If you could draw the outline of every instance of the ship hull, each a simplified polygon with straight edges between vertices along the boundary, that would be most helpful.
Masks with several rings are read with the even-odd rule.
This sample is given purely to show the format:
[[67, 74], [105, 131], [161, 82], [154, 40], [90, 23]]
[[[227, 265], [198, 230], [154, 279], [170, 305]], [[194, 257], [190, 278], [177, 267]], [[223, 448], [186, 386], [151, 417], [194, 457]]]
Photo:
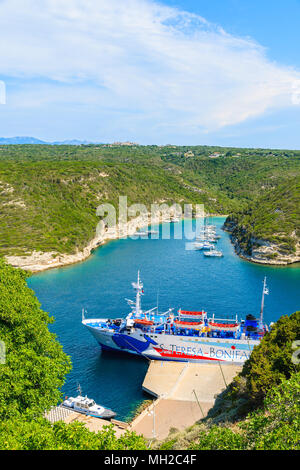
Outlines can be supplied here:
[[159, 360], [185, 362], [197, 362], [212, 363], [217, 361], [222, 362], [238, 364], [242, 364], [250, 357], [253, 347], [259, 344], [259, 341], [253, 340], [237, 340], [233, 338], [226, 339], [165, 334], [146, 334], [139, 330], [129, 333], [125, 332], [121, 333], [117, 333], [107, 328], [104, 329], [90, 326], [86, 322], [85, 325], [96, 340], [103, 350], [120, 352], [132, 354], [136, 356], [143, 356], [153, 360]]

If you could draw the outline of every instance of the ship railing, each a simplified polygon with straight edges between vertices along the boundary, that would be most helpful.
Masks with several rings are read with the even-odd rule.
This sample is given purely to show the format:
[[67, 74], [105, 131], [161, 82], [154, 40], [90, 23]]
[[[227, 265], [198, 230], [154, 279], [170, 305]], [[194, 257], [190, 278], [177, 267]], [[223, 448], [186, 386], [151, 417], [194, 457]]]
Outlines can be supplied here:
[[212, 318], [209, 318], [208, 321], [211, 322], [229, 322], [234, 322], [238, 324], [240, 324], [240, 322], [238, 320], [238, 316], [236, 315], [235, 317], [229, 318], [218, 318], [213, 314]]

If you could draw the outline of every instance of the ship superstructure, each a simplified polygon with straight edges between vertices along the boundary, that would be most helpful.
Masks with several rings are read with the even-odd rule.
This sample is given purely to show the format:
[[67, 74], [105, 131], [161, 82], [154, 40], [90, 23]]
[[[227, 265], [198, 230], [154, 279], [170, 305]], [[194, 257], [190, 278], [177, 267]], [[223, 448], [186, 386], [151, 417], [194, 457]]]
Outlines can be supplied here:
[[132, 311], [125, 317], [115, 319], [101, 318], [87, 319], [83, 311], [82, 322], [94, 337], [103, 350], [124, 352], [142, 356], [152, 359], [191, 362], [205, 362], [220, 361], [241, 364], [250, 357], [251, 352], [268, 330], [268, 326], [263, 323], [264, 296], [268, 293], [264, 279], [261, 313], [259, 319], [249, 314], [244, 320], [239, 321], [237, 315], [230, 319], [218, 318], [213, 314], [210, 318], [206, 311], [189, 311], [181, 309], [175, 314], [173, 308], [159, 314], [158, 306], [144, 312], [141, 306], [141, 297], [144, 291], [139, 272], [137, 282], [133, 282], [132, 285], [136, 293], [135, 301], [126, 299]]

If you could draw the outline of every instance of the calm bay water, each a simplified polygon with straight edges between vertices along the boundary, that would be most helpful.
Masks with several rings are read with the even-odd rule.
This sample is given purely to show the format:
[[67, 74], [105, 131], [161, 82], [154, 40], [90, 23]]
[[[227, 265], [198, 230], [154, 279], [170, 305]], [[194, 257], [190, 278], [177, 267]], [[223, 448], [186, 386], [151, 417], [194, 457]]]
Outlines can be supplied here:
[[[147, 398], [143, 393], [141, 387], [148, 365], [146, 360], [126, 355], [103, 353], [93, 338], [81, 324], [81, 311], [83, 307], [88, 311], [88, 317], [110, 317], [114, 318], [126, 315], [130, 311], [124, 298], [134, 298], [131, 282], [136, 280], [138, 268], [144, 285], [143, 308], [155, 307], [158, 299], [159, 308], [162, 312], [170, 307], [197, 310], [205, 309], [209, 314], [244, 316], [249, 313], [259, 315], [263, 277], [267, 275], [267, 282], [270, 292], [265, 301], [265, 319], [267, 323], [275, 321], [283, 314], [290, 314], [300, 308], [299, 296], [300, 266], [274, 267], [256, 265], [242, 260], [235, 254], [228, 235], [220, 230], [225, 219], [213, 217], [212, 222], [217, 226], [222, 237], [217, 246], [223, 250], [224, 258], [206, 258], [201, 251], [185, 250], [186, 240], [166, 239], [124, 239], [110, 242], [95, 251], [91, 257], [83, 263], [45, 272], [32, 276], [28, 281], [28, 285], [34, 290], [44, 309], [54, 316], [56, 321], [50, 328], [57, 336], [67, 354], [71, 356], [73, 368], [67, 379], [63, 392], [70, 396], [75, 394], [79, 382], [84, 393], [95, 399], [99, 403], [112, 408], [117, 412], [119, 419], [127, 419], [134, 411], [137, 405]], [[185, 221], [187, 229], [191, 231], [195, 222]], [[175, 224], [170, 224], [171, 235]]]

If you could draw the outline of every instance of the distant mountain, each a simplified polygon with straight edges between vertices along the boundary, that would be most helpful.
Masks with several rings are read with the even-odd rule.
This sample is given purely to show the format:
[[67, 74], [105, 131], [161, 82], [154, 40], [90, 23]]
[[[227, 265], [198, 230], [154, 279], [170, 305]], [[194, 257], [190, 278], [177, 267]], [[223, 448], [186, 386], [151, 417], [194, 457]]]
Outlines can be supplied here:
[[10, 138], [0, 138], [0, 145], [14, 145], [29, 144], [33, 145], [34, 144], [45, 144], [47, 143], [43, 141], [32, 137], [12, 137]]
[[0, 145], [25, 145], [23, 144], [32, 145], [83, 145], [96, 144], [100, 144], [100, 142], [81, 141], [76, 139], [70, 140], [50, 142], [43, 141], [39, 139], [37, 139], [33, 137], [22, 137], [16, 136], [18, 137], [5, 138], [1, 138], [0, 136]]

